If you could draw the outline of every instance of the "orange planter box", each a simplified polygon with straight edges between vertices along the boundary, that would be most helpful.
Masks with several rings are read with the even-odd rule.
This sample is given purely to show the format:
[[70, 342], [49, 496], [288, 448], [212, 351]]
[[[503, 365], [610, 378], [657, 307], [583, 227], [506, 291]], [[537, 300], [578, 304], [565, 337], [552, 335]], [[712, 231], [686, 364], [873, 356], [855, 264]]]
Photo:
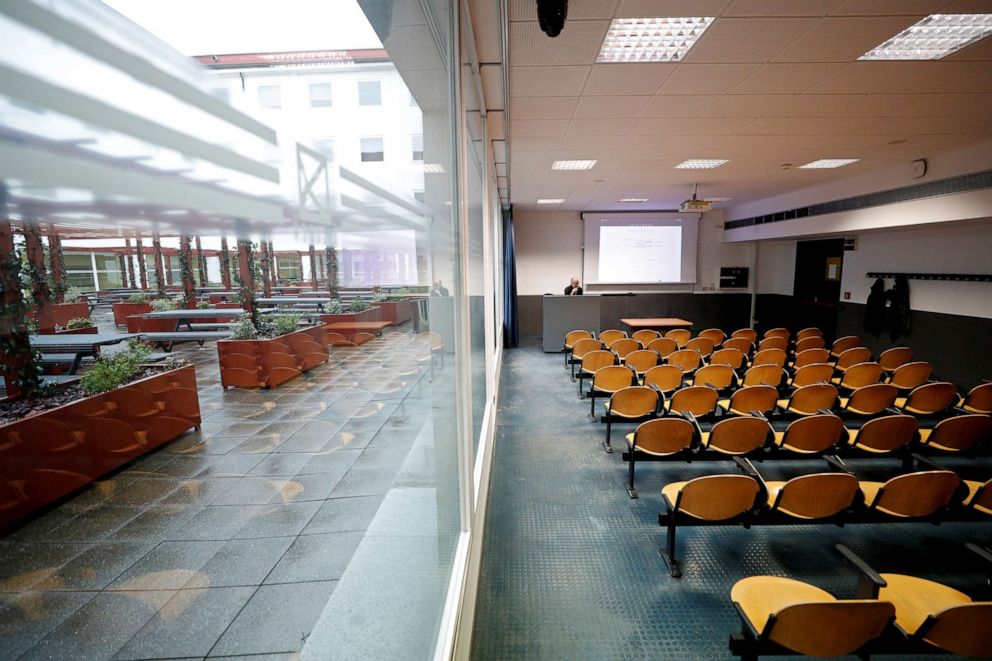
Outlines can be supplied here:
[[0, 531], [42, 507], [83, 487], [125, 464], [180, 436], [190, 429], [200, 429], [201, 419], [194, 366], [186, 366], [136, 381], [116, 389], [33, 415], [0, 427]]
[[408, 321], [412, 318], [412, 304], [410, 300], [402, 300], [404, 301], [386, 302], [381, 302], [377, 303], [381, 311], [381, 321], [390, 321], [395, 325], [399, 325]]
[[340, 322], [382, 321], [382, 310], [378, 305], [361, 312], [355, 313], [354, 312], [344, 313], [322, 314], [320, 320], [326, 324]]
[[221, 340], [217, 342], [222, 387], [259, 388], [269, 388], [276, 387], [327, 361], [329, 356], [324, 336], [328, 332], [325, 326], [315, 326], [270, 339], [244, 340]]
[[134, 315], [138, 315], [150, 312], [154, 309], [149, 303], [137, 303], [119, 302], [113, 304], [113, 313], [115, 326], [126, 326], [128, 317]]

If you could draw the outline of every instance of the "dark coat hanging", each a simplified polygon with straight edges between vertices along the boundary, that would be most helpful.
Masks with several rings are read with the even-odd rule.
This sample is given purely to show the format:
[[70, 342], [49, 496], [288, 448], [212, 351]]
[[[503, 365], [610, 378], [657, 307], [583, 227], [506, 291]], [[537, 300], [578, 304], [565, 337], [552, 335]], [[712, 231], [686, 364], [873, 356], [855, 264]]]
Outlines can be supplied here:
[[898, 337], [907, 337], [912, 332], [909, 281], [905, 275], [897, 275], [893, 289], [889, 293], [891, 304], [888, 310], [887, 325], [891, 340], [895, 341]]
[[864, 320], [864, 329], [866, 333], [876, 337], [880, 336], [886, 329], [886, 304], [887, 298], [884, 282], [882, 278], [877, 278], [871, 287], [871, 291], [867, 299]]

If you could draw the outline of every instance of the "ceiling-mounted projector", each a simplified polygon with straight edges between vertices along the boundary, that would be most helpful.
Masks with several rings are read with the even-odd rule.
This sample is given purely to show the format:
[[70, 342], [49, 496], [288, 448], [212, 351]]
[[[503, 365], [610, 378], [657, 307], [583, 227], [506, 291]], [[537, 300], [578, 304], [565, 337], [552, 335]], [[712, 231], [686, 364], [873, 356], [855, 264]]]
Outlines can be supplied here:
[[557, 37], [561, 32], [563, 28], [567, 17], [568, 5], [568, 0], [536, 0], [537, 14], [540, 28], [550, 37]]
[[710, 211], [712, 207], [712, 202], [707, 200], [701, 200], [697, 199], [697, 188], [698, 184], [694, 184], [694, 190], [691, 198], [681, 203], [678, 210], [683, 213], [700, 213]]

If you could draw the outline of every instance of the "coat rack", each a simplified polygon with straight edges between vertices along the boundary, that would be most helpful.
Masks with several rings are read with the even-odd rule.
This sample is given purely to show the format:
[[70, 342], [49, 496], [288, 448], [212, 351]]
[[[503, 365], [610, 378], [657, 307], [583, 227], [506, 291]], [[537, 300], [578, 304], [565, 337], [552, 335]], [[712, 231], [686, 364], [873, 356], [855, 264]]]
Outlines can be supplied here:
[[898, 272], [867, 272], [866, 278], [895, 278], [899, 276], [903, 276], [909, 279], [939, 281], [985, 282], [992, 282], [992, 274], [961, 274], [939, 273], [920, 273]]

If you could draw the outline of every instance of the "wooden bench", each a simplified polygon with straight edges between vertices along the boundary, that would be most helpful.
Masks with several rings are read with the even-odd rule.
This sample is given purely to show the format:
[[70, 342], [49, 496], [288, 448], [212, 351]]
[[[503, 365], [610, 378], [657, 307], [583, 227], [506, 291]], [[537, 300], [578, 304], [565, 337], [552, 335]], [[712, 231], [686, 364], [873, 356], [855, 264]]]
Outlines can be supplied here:
[[232, 324], [231, 323], [217, 322], [212, 323], [192, 323], [187, 326], [194, 332], [205, 331], [216, 331], [229, 330]]

